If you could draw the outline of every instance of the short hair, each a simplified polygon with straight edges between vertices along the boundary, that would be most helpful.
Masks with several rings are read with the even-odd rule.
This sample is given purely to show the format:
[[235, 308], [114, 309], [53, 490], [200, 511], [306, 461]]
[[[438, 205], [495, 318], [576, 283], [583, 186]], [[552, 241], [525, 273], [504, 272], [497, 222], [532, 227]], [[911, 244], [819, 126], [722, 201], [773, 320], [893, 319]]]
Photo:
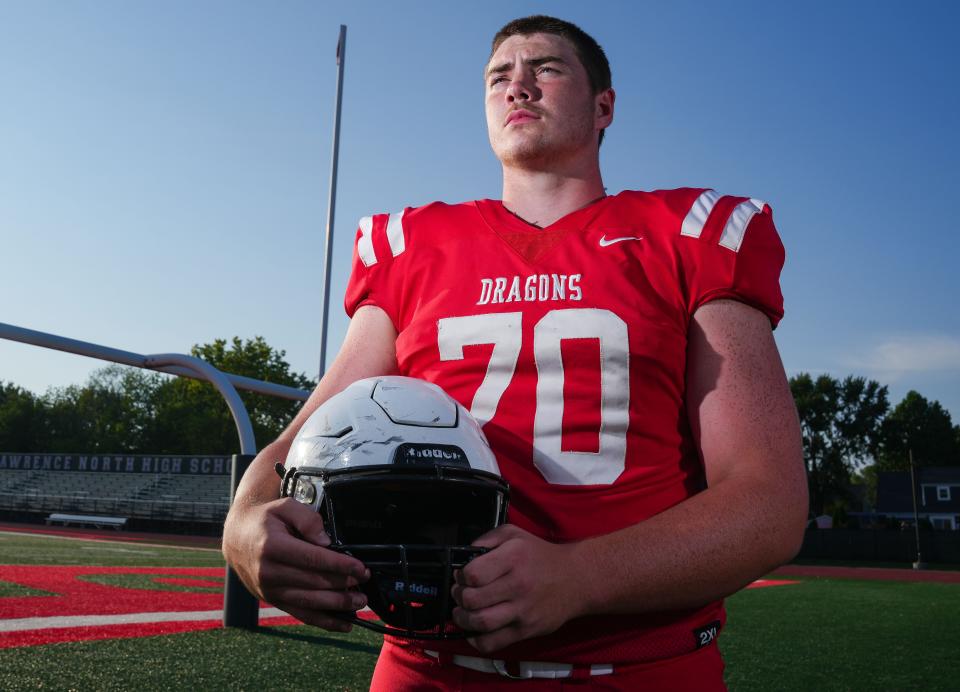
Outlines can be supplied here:
[[[490, 58], [507, 38], [516, 35], [527, 36], [538, 33], [554, 34], [568, 40], [573, 46], [576, 53], [587, 74], [593, 95], [612, 87], [612, 77], [608, 59], [604, 51], [594, 38], [573, 23], [546, 15], [534, 15], [516, 19], [503, 26], [493, 38]], [[598, 140], [602, 143], [604, 133], [602, 129]]]

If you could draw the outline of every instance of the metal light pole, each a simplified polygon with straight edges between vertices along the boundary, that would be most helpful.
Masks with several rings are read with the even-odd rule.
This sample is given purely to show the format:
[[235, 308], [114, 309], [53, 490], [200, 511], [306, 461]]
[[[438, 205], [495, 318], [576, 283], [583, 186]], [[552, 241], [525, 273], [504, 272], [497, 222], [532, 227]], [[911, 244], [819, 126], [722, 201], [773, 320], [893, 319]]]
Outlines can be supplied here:
[[326, 354], [328, 322], [330, 282], [337, 179], [343, 77], [344, 70], [347, 26], [340, 25], [339, 38], [337, 48], [337, 76], [336, 99], [329, 197], [324, 256], [325, 256], [322, 305], [322, 319], [318, 378], [322, 378], [326, 368]]
[[911, 447], [909, 451], [909, 456], [911, 475], [911, 485], [915, 526], [915, 531], [917, 558], [913, 565], [913, 569], [918, 570], [922, 570], [926, 568], [926, 564], [922, 561], [921, 550], [919, 521], [917, 499], [916, 471]]

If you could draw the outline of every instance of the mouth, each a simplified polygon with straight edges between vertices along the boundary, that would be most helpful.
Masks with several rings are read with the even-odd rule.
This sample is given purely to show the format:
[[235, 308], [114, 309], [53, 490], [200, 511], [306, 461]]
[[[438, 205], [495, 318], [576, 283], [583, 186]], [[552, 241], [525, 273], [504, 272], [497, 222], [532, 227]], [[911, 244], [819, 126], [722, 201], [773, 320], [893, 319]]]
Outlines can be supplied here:
[[540, 116], [526, 109], [517, 109], [510, 112], [507, 117], [505, 122], [505, 126], [513, 124], [518, 124], [540, 119]]

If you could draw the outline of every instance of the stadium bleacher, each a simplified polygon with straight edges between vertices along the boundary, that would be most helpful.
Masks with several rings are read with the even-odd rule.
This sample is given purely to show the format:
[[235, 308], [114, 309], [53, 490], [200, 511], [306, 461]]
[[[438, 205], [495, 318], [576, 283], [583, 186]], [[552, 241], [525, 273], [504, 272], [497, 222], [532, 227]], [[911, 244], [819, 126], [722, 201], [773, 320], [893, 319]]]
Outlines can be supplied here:
[[172, 523], [222, 525], [229, 505], [229, 474], [152, 473], [0, 468], [0, 511], [8, 516], [28, 516], [35, 520], [46, 520], [52, 514], [125, 518], [141, 526]]

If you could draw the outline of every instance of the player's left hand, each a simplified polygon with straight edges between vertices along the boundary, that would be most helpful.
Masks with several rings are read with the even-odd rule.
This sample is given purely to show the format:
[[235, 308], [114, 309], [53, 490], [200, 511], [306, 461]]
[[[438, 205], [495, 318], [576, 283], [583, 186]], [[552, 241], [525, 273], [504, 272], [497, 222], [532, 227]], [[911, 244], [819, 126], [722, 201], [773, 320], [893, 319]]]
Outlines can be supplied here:
[[572, 544], [555, 544], [541, 539], [513, 525], [505, 524], [475, 540], [473, 546], [489, 548], [490, 552], [475, 558], [455, 574], [456, 583], [452, 588], [452, 594], [458, 606], [453, 609], [453, 620], [461, 629], [479, 633], [466, 640], [482, 653], [492, 652], [518, 641], [551, 633], [577, 615], [580, 602], [574, 583], [577, 571], [571, 558]]

